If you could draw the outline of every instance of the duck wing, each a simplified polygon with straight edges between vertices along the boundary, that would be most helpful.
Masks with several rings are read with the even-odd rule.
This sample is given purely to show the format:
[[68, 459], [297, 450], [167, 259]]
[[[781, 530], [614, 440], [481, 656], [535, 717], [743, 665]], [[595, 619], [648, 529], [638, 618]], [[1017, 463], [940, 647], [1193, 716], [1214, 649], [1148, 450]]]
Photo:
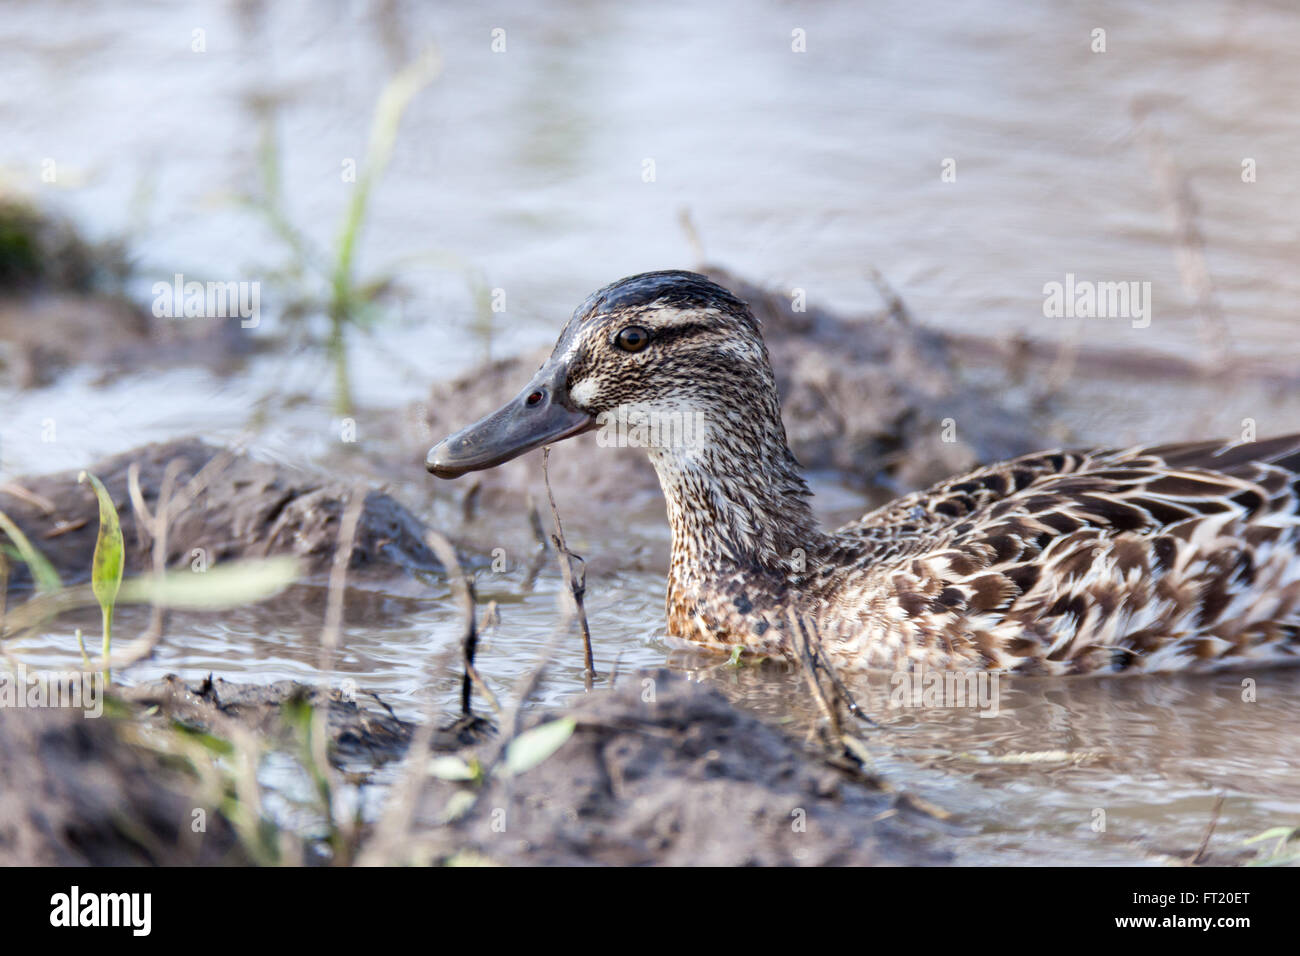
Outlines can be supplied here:
[[861, 556], [839, 591], [871, 595], [868, 629], [897, 655], [927, 656], [926, 648], [945, 648], [949, 659], [977, 666], [1056, 673], [1128, 669], [1176, 669], [1282, 656], [1300, 660], [1300, 434], [1247, 443], [1199, 442], [1077, 452], [1047, 452], [991, 465], [891, 503], [841, 530], [836, 538]]

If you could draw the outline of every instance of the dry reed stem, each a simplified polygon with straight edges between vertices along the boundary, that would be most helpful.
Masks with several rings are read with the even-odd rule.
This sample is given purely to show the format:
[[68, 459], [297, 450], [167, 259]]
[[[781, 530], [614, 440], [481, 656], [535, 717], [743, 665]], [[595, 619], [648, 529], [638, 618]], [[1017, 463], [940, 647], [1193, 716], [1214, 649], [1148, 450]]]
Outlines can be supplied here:
[[476, 598], [472, 581], [463, 571], [454, 548], [445, 536], [432, 529], [426, 532], [426, 542], [443, 564], [452, 587], [459, 591], [465, 623], [464, 634], [461, 643], [464, 672], [462, 677], [461, 710], [462, 716], [472, 717], [472, 689], [477, 686], [495, 714], [500, 715], [501, 709], [497, 698], [478, 672], [475, 662], [478, 640], [478, 631], [476, 617]]
[[1217, 825], [1225, 799], [1225, 794], [1218, 794], [1211, 812], [1211, 816], [1204, 834], [1195, 852], [1190, 858], [1188, 862], [1193, 865], [1198, 865], [1204, 861], [1208, 845]]
[[[570, 591], [583, 638], [585, 663], [584, 684], [586, 690], [591, 691], [596, 674], [589, 627], [584, 607], [585, 587], [585, 561], [568, 550], [558, 510], [549, 480], [549, 446], [543, 449], [543, 474], [553, 518], [555, 530], [552, 540], [557, 550], [564, 581]], [[582, 563], [579, 574], [575, 575], [572, 565], [573, 558]]]
[[[841, 708], [854, 717], [872, 726], [877, 725], [860, 707], [822, 651], [820, 634], [815, 622], [809, 620], [792, 608], [786, 611], [792, 646], [816, 703], [826, 719], [835, 744], [844, 747], [845, 734], [840, 715]], [[825, 674], [830, 688], [829, 695], [822, 687], [818, 672]]]
[[1198, 224], [1199, 208], [1188, 177], [1178, 165], [1162, 132], [1150, 119], [1151, 107], [1137, 102], [1131, 109], [1137, 127], [1137, 136], [1145, 151], [1149, 165], [1164, 198], [1173, 213], [1175, 256], [1182, 284], [1192, 295], [1196, 304], [1200, 336], [1207, 352], [1205, 368], [1220, 368], [1231, 350], [1231, 333], [1221, 308], [1205, 255], [1205, 238]]

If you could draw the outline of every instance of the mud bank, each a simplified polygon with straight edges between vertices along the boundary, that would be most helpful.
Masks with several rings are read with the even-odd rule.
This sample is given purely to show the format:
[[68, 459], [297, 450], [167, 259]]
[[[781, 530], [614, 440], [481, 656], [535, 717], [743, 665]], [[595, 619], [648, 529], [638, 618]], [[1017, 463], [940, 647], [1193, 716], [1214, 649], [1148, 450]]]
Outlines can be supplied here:
[[[717, 692], [661, 669], [626, 675], [614, 691], [597, 692], [560, 711], [532, 716], [524, 727], [565, 716], [575, 720], [574, 735], [541, 763], [514, 777], [488, 776], [473, 807], [454, 823], [443, 823], [448, 803], [463, 786], [429, 778], [396, 848], [375, 845], [383, 825], [363, 830], [359, 855], [377, 851], [379, 862], [441, 862], [476, 859], [503, 864], [707, 865], [936, 864], [951, 860], [941, 843], [947, 828], [874, 780], [833, 767], [814, 752], [732, 706]], [[330, 762], [365, 776], [369, 770], [406, 752], [416, 730], [372, 694], [328, 692], [287, 681], [249, 686], [221, 681], [186, 682], [170, 677], [123, 690], [102, 719], [85, 720], [78, 711], [0, 709], [0, 864], [244, 864], [256, 859], [218, 808], [209, 807], [183, 762], [151, 749], [150, 742], [179, 728], [225, 737], [234, 726], [254, 732], [271, 750], [292, 748], [289, 705], [327, 705]], [[433, 750], [455, 750], [489, 765], [501, 743], [480, 721], [448, 720], [434, 733]], [[198, 807], [208, 816], [207, 833], [194, 835], [188, 825]], [[302, 860], [321, 861], [309, 850]]]
[[287, 745], [290, 733], [285, 714], [285, 706], [299, 704], [326, 708], [326, 730], [332, 755], [339, 760], [361, 759], [375, 766], [406, 753], [414, 725], [398, 718], [377, 695], [338, 689], [324, 690], [290, 681], [279, 681], [269, 685], [233, 683], [210, 676], [202, 682], [186, 682], [172, 674], [164, 678], [122, 689], [122, 699], [136, 705], [160, 720], [173, 721], [218, 734], [229, 721], [253, 731], [274, 745]]
[[73, 366], [140, 369], [178, 363], [200, 364], [224, 373], [257, 349], [257, 341], [234, 320], [214, 318], [165, 319], [131, 301], [124, 288], [133, 266], [122, 242], [93, 243], [83, 238], [70, 222], [0, 192], [0, 387], [27, 388], [48, 385]]
[[[731, 705], [716, 691], [661, 669], [626, 675], [614, 691], [589, 695], [563, 711], [534, 716], [525, 727], [566, 715], [577, 723], [573, 735], [551, 757], [517, 777], [489, 776], [471, 810], [455, 822], [417, 835], [419, 850], [435, 861], [466, 854], [507, 865], [845, 865], [940, 864], [951, 859], [938, 840], [945, 827], [913, 807], [907, 798], [861, 776], [837, 769], [779, 732]], [[425, 828], [441, 818], [460, 785], [437, 781], [419, 810]]]
[[[424, 523], [389, 494], [308, 471], [265, 462], [217, 448], [193, 437], [131, 450], [96, 463], [89, 469], [103, 480], [117, 507], [127, 548], [127, 575], [151, 568], [153, 542], [130, 499], [128, 472], [138, 465], [141, 497], [150, 513], [154, 515], [170, 470], [172, 494], [166, 553], [167, 567], [190, 567], [198, 559], [210, 565], [237, 558], [289, 553], [303, 559], [312, 573], [328, 568], [338, 541], [340, 520], [351, 495], [364, 492], [365, 500], [351, 554], [350, 571], [375, 575], [441, 570], [440, 562], [424, 542]], [[97, 501], [88, 483], [78, 484], [76, 471], [20, 478], [0, 486], [0, 505], [63, 576], [66, 584], [88, 578], [98, 526]], [[31, 581], [25, 566], [15, 566], [11, 586]]]
[[[806, 470], [832, 472], [847, 485], [892, 493], [920, 488], [982, 462], [1023, 454], [1053, 443], [1043, 430], [1041, 410], [1014, 407], [1005, 397], [964, 381], [944, 335], [913, 324], [900, 302], [877, 314], [848, 319], [809, 303], [805, 311], [794, 311], [790, 295], [760, 288], [719, 268], [705, 266], [701, 270], [746, 301], [760, 320], [777, 379], [789, 444]], [[549, 354], [547, 350], [490, 362], [454, 380], [435, 385], [424, 408], [427, 440], [436, 441], [512, 399]], [[598, 448], [595, 433], [568, 440], [567, 454], [552, 456], [553, 481], [596, 498], [658, 489], [654, 474], [641, 449]], [[522, 492], [539, 492], [539, 451], [492, 470], [457, 480], [465, 491], [475, 487], [482, 501], [517, 500]]]
[[[247, 864], [249, 860], [226, 819], [197, 789], [195, 781], [162, 755], [127, 742], [121, 733], [131, 722], [111, 718], [85, 719], [79, 710], [4, 710], [0, 710], [0, 865], [180, 865]], [[205, 832], [194, 832], [195, 810], [205, 816]]]

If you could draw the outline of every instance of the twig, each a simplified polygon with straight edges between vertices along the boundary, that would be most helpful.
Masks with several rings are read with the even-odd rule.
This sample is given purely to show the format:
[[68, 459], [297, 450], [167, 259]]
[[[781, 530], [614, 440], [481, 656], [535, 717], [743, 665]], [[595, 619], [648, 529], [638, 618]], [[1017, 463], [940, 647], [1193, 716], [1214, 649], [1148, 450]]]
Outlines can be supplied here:
[[[511, 745], [521, 734], [524, 708], [539, 686], [563, 631], [563, 625], [557, 627], [520, 691], [507, 720], [508, 730], [492, 757], [483, 769], [482, 778], [485, 782], [491, 779], [497, 768], [504, 759]], [[478, 789], [472, 802], [462, 816], [467, 817], [473, 813], [486, 795], [488, 788], [484, 786]], [[513, 780], [507, 777], [505, 800], [508, 809], [513, 800]]]
[[[425, 720], [417, 729], [408, 752], [408, 763], [401, 777], [392, 785], [387, 807], [360, 861], [361, 865], [393, 865], [409, 861], [417, 854], [415, 849], [424, 842], [410, 832], [419, 798], [428, 777], [428, 754], [432, 740], [434, 723], [430, 707]], [[481, 770], [481, 780], [487, 782], [505, 756], [510, 745], [520, 734], [524, 707], [537, 689], [563, 631], [563, 627], [557, 627], [520, 691], [509, 716], [503, 722], [509, 729], [492, 757]], [[476, 790], [469, 805], [457, 815], [457, 820], [471, 817], [489, 790], [485, 784]], [[511, 782], [507, 780], [507, 807], [511, 799]]]
[[40, 509], [46, 517], [56, 510], [55, 504], [47, 498], [29, 490], [24, 487], [12, 482], [0, 483], [0, 492], [27, 501]]
[[[581, 557], [570, 552], [567, 547], [558, 510], [549, 480], [549, 446], [543, 449], [543, 474], [554, 522], [555, 532], [552, 538], [558, 553], [564, 581], [571, 592], [583, 639], [585, 659], [584, 684], [587, 691], [591, 691], [596, 674], [589, 627], [584, 607], [585, 585], [585, 563]], [[576, 558], [582, 565], [576, 578], [571, 561]]]
[[1219, 794], [1212, 809], [1210, 819], [1202, 839], [1196, 851], [1188, 861], [1193, 865], [1197, 865], [1203, 862], [1209, 842], [1216, 828], [1225, 799], [1224, 794]]
[[364, 487], [354, 487], [344, 508], [341, 518], [329, 576], [326, 611], [321, 638], [321, 651], [318, 664], [323, 677], [334, 666], [334, 657], [340, 642], [343, 619], [347, 575], [367, 494]]
[[520, 586], [522, 593], [532, 593], [535, 587], [536, 581], [551, 549], [551, 544], [545, 532], [535, 498], [530, 492], [527, 497], [528, 519], [533, 535], [539, 545], [539, 549], [529, 561], [524, 578], [521, 582]]
[[909, 309], [899, 294], [888, 282], [880, 271], [873, 265], [868, 264], [865, 268], [867, 277], [881, 297], [887, 309], [889, 316], [902, 326], [915, 326], [916, 324]]
[[550, 543], [545, 533], [535, 499], [530, 493], [527, 498], [528, 514], [531, 529], [543, 552], [548, 551], [550, 547]]
[[328, 746], [328, 722], [332, 696], [328, 675], [334, 668], [341, 637], [345, 605], [346, 581], [368, 490], [360, 485], [353, 487], [342, 512], [329, 576], [326, 610], [322, 631], [318, 668], [320, 679], [319, 704], [311, 708], [308, 749], [313, 767], [306, 768], [316, 779], [320, 798], [331, 832], [337, 863], [346, 865], [352, 862], [360, 834], [357, 822], [337, 820], [332, 795], [338, 786], [335, 771], [329, 761]]
[[[409, 862], [413, 859], [415, 843], [411, 830], [428, 777], [428, 757], [437, 727], [437, 699], [432, 690], [441, 668], [436, 657], [429, 664], [430, 678], [423, 708], [423, 719], [417, 726], [408, 748], [405, 767], [390, 788], [386, 806], [365, 849], [358, 858], [358, 866], [391, 866]], [[451, 580], [463, 584], [468, 597], [467, 634], [475, 633], [473, 595], [463, 574], [454, 548], [444, 536], [431, 530], [426, 535], [426, 542], [442, 562]], [[473, 665], [474, 646], [467, 639], [462, 651], [466, 666], [462, 690], [462, 706], [465, 702], [468, 684], [472, 680], [499, 714], [499, 705]]]
[[[878, 726], [860, 707], [839, 676], [836, 670], [822, 652], [821, 640], [815, 622], [810, 622], [791, 607], [787, 612], [792, 643], [813, 692], [814, 698], [828, 720], [837, 743], [843, 743], [844, 736], [838, 710], [843, 707], [849, 714], [871, 726]], [[818, 675], [819, 671], [827, 676], [831, 691], [829, 699], [822, 689]]]
[[691, 214], [689, 207], [683, 205], [678, 211], [679, 224], [691, 249], [697, 265], [702, 265], [706, 262], [704, 246], [702, 239]]
[[451, 585], [460, 591], [465, 621], [462, 645], [463, 674], [461, 696], [461, 714], [466, 717], [472, 717], [472, 689], [477, 686], [494, 712], [499, 716], [502, 712], [498, 700], [479, 673], [475, 664], [478, 639], [476, 616], [476, 602], [473, 583], [463, 571], [454, 548], [445, 536], [431, 529], [426, 534], [426, 541], [445, 567]]
[[137, 517], [136, 526], [137, 545], [142, 548], [148, 544], [147, 536], [152, 534], [154, 522], [154, 518], [144, 499], [139, 480], [139, 461], [133, 461], [129, 466], [127, 476], [128, 482], [128, 494]]
[[817, 676], [818, 667], [804, 619], [794, 607], [787, 608], [787, 616], [792, 644], [801, 666], [814, 700], [828, 722], [833, 742], [842, 746], [843, 734], [838, 709], [827, 697]]
[[1182, 282], [1195, 299], [1202, 341], [1208, 352], [1206, 368], [1216, 369], [1222, 366], [1232, 348], [1231, 333], [1221, 308], [1205, 255], [1205, 240], [1198, 224], [1198, 207], [1188, 177], [1178, 166], [1160, 129], [1150, 122], [1150, 104], [1136, 103], [1131, 110], [1137, 125], [1137, 136], [1145, 149], [1150, 167], [1173, 214], [1175, 233], [1175, 255]]
[[[166, 569], [169, 528], [173, 512], [172, 489], [184, 463], [179, 459], [172, 459], [166, 464], [157, 502], [157, 510], [150, 524], [149, 533], [153, 543], [152, 559], [155, 580], [160, 586]], [[155, 635], [155, 642], [160, 640], [163, 635], [166, 615], [161, 605], [155, 603], [152, 609], [148, 634]], [[194, 498], [186, 493], [182, 509], [188, 507]], [[136, 475], [138, 491], [138, 469]]]

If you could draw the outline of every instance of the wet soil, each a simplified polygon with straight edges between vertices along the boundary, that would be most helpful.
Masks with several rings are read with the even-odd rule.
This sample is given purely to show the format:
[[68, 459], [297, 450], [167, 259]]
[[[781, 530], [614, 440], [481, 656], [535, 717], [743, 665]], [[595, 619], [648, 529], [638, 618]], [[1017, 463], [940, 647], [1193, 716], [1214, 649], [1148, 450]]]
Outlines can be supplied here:
[[[0, 712], [0, 865], [180, 865], [245, 864], [249, 861], [225, 818], [199, 795], [194, 780], [157, 752], [125, 742], [121, 731], [133, 721], [113, 718], [85, 719], [79, 710], [28, 710], [7, 708]], [[193, 831], [194, 812], [201, 809], [206, 817], [206, 832]]]
[[[662, 669], [627, 675], [613, 691], [589, 695], [569, 708], [529, 718], [525, 728], [565, 715], [577, 722], [574, 734], [552, 756], [517, 778], [490, 775], [470, 812], [434, 833], [425, 846], [434, 860], [469, 854], [497, 863], [520, 865], [675, 865], [682, 866], [939, 864], [950, 857], [931, 842], [945, 826], [873, 778], [832, 766], [821, 756], [733, 706], [717, 691]], [[424, 828], [442, 817], [459, 785], [436, 782], [420, 810]]]
[[159, 318], [130, 299], [124, 289], [132, 265], [122, 242], [88, 242], [67, 220], [4, 195], [0, 189], [0, 387], [33, 388], [48, 385], [74, 366], [89, 366], [105, 370], [157, 368], [179, 363], [203, 365], [223, 373], [263, 346], [235, 320], [219, 318]]
[[[405, 572], [441, 570], [441, 564], [425, 542], [425, 524], [390, 494], [311, 471], [265, 462], [210, 445], [197, 438], [184, 438], [131, 450], [96, 463], [89, 469], [103, 481], [117, 507], [127, 548], [127, 575], [151, 568], [153, 542], [130, 500], [128, 472], [138, 465], [141, 496], [150, 514], [154, 515], [170, 468], [173, 505], [167, 534], [167, 567], [192, 567], [197, 559], [209, 566], [236, 558], [291, 554], [304, 560], [310, 572], [324, 571], [331, 563], [339, 536], [339, 522], [351, 494], [366, 494], [352, 552], [349, 570], [365, 575], [390, 575]], [[0, 505], [69, 583], [88, 578], [98, 528], [98, 503], [89, 483], [78, 483], [78, 472], [69, 471], [50, 475], [20, 477], [0, 486]], [[15, 566], [11, 587], [31, 582], [27, 569]]]
[[267, 685], [235, 683], [211, 676], [200, 682], [186, 682], [172, 674], [164, 678], [123, 689], [122, 698], [148, 712], [152, 719], [178, 723], [217, 734], [227, 722], [234, 722], [282, 746], [288, 742], [291, 732], [284, 712], [287, 705], [327, 706], [326, 727], [332, 755], [340, 759], [363, 758], [375, 766], [404, 754], [410, 742], [413, 725], [401, 719], [376, 695], [336, 688], [326, 691], [291, 681], [280, 681]]
[[[936, 843], [947, 827], [926, 812], [922, 804], [867, 775], [830, 764], [816, 748], [798, 742], [732, 706], [720, 693], [662, 669], [627, 675], [613, 691], [597, 692], [559, 711], [530, 716], [524, 729], [564, 715], [576, 721], [576, 732], [554, 754], [516, 778], [489, 776], [470, 812], [448, 825], [443, 814], [458, 785], [431, 781], [403, 843], [426, 863], [470, 857], [506, 864], [736, 865], [939, 864], [951, 859]], [[161, 732], [178, 727], [221, 735], [232, 723], [255, 732], [273, 748], [289, 746], [292, 736], [285, 708], [300, 703], [328, 705], [329, 753], [336, 766], [353, 767], [358, 758], [371, 768], [406, 754], [416, 728], [397, 717], [377, 695], [322, 691], [289, 681], [254, 686], [211, 679], [194, 684], [170, 677], [120, 691], [128, 715], [86, 720], [75, 710], [0, 710], [0, 864], [201, 864], [250, 862], [220, 810], [203, 805], [191, 776], [123, 731], [144, 726]], [[489, 766], [501, 744], [485, 720], [456, 718], [443, 722], [431, 741], [435, 751], [456, 750]], [[193, 835], [187, 826], [196, 807], [203, 807], [210, 821], [206, 834]]]

